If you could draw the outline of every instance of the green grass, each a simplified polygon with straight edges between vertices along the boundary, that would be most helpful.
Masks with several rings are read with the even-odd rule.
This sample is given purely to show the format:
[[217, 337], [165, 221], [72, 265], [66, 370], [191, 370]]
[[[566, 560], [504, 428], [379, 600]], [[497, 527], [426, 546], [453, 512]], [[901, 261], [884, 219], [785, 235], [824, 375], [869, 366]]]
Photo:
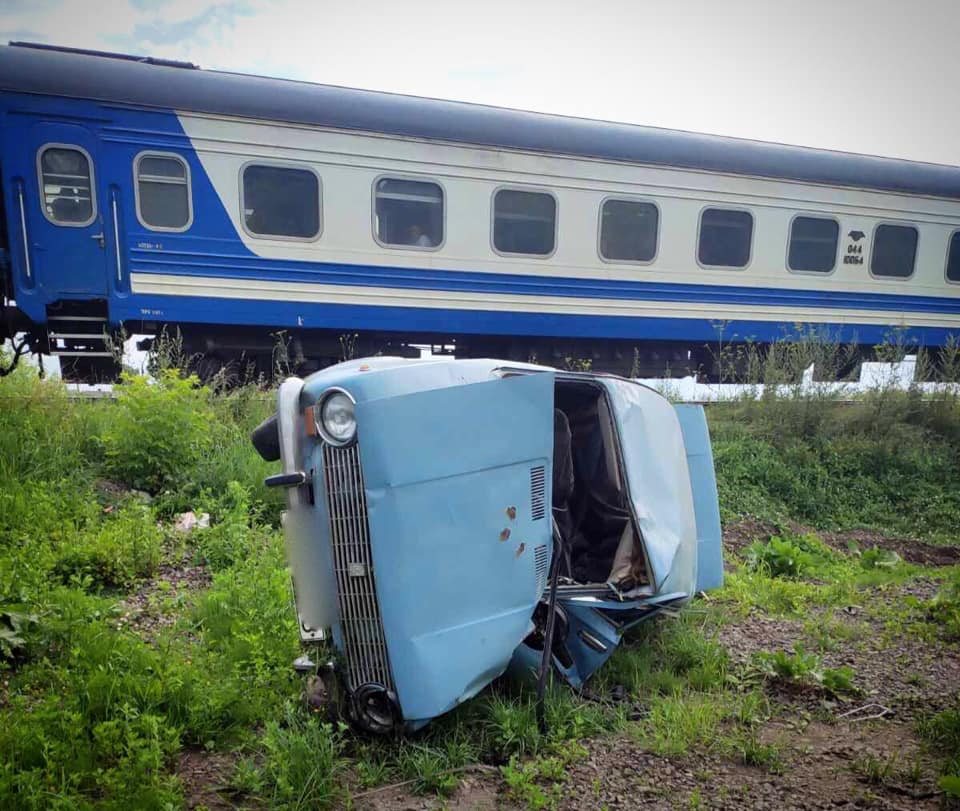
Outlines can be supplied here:
[[[955, 402], [888, 393], [849, 406], [815, 398], [720, 405], [709, 410], [724, 518], [756, 517], [782, 528], [745, 550], [715, 597], [634, 629], [583, 697], [557, 683], [547, 692], [547, 734], [537, 728], [534, 698], [528, 686], [498, 683], [417, 734], [397, 741], [367, 739], [305, 710], [290, 663], [301, 652], [279, 527], [281, 494], [264, 489], [262, 479], [276, 467], [261, 461], [248, 442], [249, 431], [272, 409], [272, 398], [249, 387], [217, 393], [168, 370], [154, 383], [128, 376], [116, 401], [73, 401], [55, 381], [39, 381], [26, 368], [0, 381], [0, 685], [0, 809], [179, 808], [185, 791], [175, 774], [183, 750], [229, 754], [235, 768], [221, 779], [235, 804], [275, 808], [322, 808], [348, 804], [350, 795], [390, 782], [407, 782], [411, 791], [448, 796], [472, 763], [495, 765], [511, 798], [529, 808], [552, 808], [561, 796], [565, 767], [584, 754], [581, 742], [600, 735], [624, 734], [656, 753], [677, 757], [708, 750], [774, 773], [785, 767], [779, 746], [759, 737], [772, 708], [765, 688], [773, 677], [814, 684], [817, 689], [843, 693], [857, 674], [832, 674], [819, 664], [819, 653], [857, 641], [865, 630], [842, 615], [842, 607], [931, 572], [877, 552], [832, 549], [813, 534], [791, 532], [792, 521], [821, 529], [864, 526], [955, 542], [960, 492], [960, 421]], [[717, 638], [718, 628], [754, 611], [803, 620], [809, 669], [785, 653], [747, 667], [734, 664]], [[940, 571], [940, 596], [904, 609], [891, 633], [922, 626], [939, 640], [957, 637], [959, 587], [955, 572]], [[951, 715], [931, 717], [921, 731], [943, 762], [946, 778], [959, 772]], [[203, 566], [211, 578], [208, 587], [193, 591], [152, 583], [161, 563]], [[168, 623], [143, 638], [130, 628], [128, 599], [141, 588]], [[181, 537], [171, 529], [174, 514], [190, 509], [211, 514], [212, 527]]]
[[723, 519], [727, 521], [750, 515], [775, 523], [790, 519], [820, 529], [871, 527], [890, 533], [949, 542], [959, 540], [955, 516], [960, 513], [960, 398], [954, 395], [924, 400], [919, 391], [890, 391], [873, 392], [854, 403], [839, 403], [828, 397], [802, 397], [739, 402], [711, 407], [709, 414]]
[[[286, 703], [296, 699], [301, 688], [288, 667], [299, 648], [273, 502], [260, 498], [262, 466], [242, 434], [258, 419], [259, 396], [215, 396], [192, 381], [168, 374], [149, 386], [141, 379], [127, 379], [116, 402], [71, 401], [58, 383], [37, 381], [25, 368], [0, 382], [0, 660], [0, 672], [6, 684], [0, 732], [0, 808], [166, 808], [180, 806], [182, 789], [174, 774], [177, 755], [186, 746], [225, 748], [252, 744], [266, 764], [261, 789], [282, 804], [291, 784], [303, 779], [309, 800], [327, 796], [309, 775], [270, 765], [279, 760], [299, 760], [297, 747], [277, 730], [290, 731]], [[186, 543], [192, 556], [218, 571], [209, 590], [188, 596], [175, 624], [150, 644], [127, 630], [118, 606], [125, 595], [155, 573], [163, 556]], [[182, 503], [214, 514], [215, 526], [186, 540], [174, 538], [166, 520]], [[218, 445], [232, 449], [215, 457]], [[153, 499], [130, 491], [143, 488]]]

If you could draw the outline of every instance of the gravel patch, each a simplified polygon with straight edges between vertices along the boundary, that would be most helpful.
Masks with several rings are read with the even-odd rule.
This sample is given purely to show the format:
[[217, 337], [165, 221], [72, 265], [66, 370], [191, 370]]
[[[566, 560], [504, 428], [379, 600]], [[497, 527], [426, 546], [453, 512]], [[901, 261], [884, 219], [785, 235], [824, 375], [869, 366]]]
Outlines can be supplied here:
[[932, 781], [908, 786], [895, 777], [880, 786], [867, 783], [857, 768], [858, 759], [871, 754], [909, 764], [917, 749], [909, 740], [909, 731], [891, 725], [883, 735], [850, 724], [834, 726], [816, 723], [802, 733], [790, 730], [783, 774], [775, 774], [721, 756], [697, 753], [681, 758], [660, 757], [645, 751], [638, 744], [625, 737], [590, 742], [590, 756], [569, 768], [562, 809], [606, 808], [611, 809], [669, 809], [698, 807], [716, 809], [832, 809], [874, 808], [879, 809], [935, 809], [941, 807]]
[[[233, 772], [235, 764], [235, 757], [229, 754], [192, 750], [187, 750], [180, 753], [176, 774], [183, 784], [185, 805], [186, 809], [207, 809], [211, 811], [224, 811], [238, 807], [219, 793], [224, 788]], [[243, 807], [251, 808], [246, 802]]]
[[118, 624], [132, 631], [149, 644], [155, 644], [160, 633], [178, 622], [179, 611], [165, 609], [166, 604], [175, 605], [188, 599], [191, 595], [208, 588], [212, 578], [206, 568], [182, 561], [161, 564], [154, 577], [140, 584], [135, 592], [129, 593], [118, 606], [119, 612]]

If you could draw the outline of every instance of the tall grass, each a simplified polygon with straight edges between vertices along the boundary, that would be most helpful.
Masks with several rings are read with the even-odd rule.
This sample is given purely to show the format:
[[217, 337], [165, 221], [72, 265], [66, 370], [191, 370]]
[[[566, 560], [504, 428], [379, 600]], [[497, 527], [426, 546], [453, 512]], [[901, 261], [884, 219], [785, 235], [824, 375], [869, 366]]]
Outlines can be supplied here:
[[750, 515], [774, 522], [789, 518], [823, 529], [864, 526], [901, 534], [947, 540], [957, 537], [955, 517], [960, 511], [960, 397], [950, 392], [928, 397], [918, 390], [901, 391], [888, 388], [870, 392], [855, 400], [842, 402], [819, 395], [753, 399], [710, 406], [709, 415], [723, 516], [727, 520]]
[[[266, 467], [249, 444], [247, 432], [268, 408], [261, 393], [251, 390], [218, 394], [167, 368], [154, 379], [125, 375], [114, 401], [72, 400], [57, 381], [40, 381], [25, 367], [0, 382], [0, 541], [0, 673], [5, 681], [0, 729], [0, 807], [6, 809], [64, 807], [167, 808], [179, 806], [183, 789], [174, 774], [177, 753], [185, 746], [230, 747], [256, 736], [256, 730], [283, 717], [283, 706], [300, 692], [289, 665], [299, 646], [274, 506], [263, 495], [262, 480]], [[187, 596], [187, 611], [148, 641], [127, 630], [119, 602], [154, 576], [163, 557], [175, 565], [187, 544], [186, 556], [219, 570], [209, 590]], [[171, 531], [170, 516], [181, 509], [203, 509], [213, 514], [214, 526], [185, 540]], [[262, 785], [279, 789], [280, 772], [269, 772]]]

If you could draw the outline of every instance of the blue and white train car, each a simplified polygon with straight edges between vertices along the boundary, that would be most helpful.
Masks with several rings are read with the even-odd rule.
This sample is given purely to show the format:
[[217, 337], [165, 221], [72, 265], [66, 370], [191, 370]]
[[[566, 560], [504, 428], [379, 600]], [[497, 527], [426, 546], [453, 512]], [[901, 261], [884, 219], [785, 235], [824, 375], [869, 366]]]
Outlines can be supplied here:
[[417, 354], [410, 344], [454, 345], [459, 357], [491, 356], [563, 365], [564, 357], [592, 358], [594, 369], [651, 374], [705, 362], [708, 343], [780, 338], [798, 322], [825, 326], [835, 338], [870, 346], [897, 327], [929, 347], [960, 331], [960, 168], [886, 159], [203, 70], [188, 64], [16, 44], [0, 48], [0, 179], [2, 183], [3, 337], [25, 330], [33, 349], [71, 358], [76, 378], [106, 377], [114, 368], [102, 336], [121, 327], [131, 334], [180, 329], [187, 353], [203, 352], [207, 371], [243, 356], [267, 366], [279, 330], [310, 371], [350, 353]]

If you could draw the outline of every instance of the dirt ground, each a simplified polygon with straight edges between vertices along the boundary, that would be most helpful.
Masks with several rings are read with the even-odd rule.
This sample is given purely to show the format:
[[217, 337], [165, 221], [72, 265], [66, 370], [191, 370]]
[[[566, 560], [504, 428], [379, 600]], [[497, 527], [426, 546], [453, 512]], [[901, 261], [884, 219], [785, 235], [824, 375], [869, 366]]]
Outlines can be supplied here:
[[[735, 758], [695, 752], [682, 757], [658, 757], [627, 736], [606, 737], [584, 742], [589, 755], [570, 766], [563, 788], [562, 809], [695, 808], [742, 809], [943, 809], [943, 799], [935, 784], [936, 764], [922, 748], [915, 731], [919, 716], [953, 704], [960, 689], [960, 656], [958, 648], [889, 627], [889, 608], [907, 607], [913, 599], [930, 599], [938, 586], [927, 578], [863, 594], [860, 604], [830, 610], [815, 620], [848, 626], [849, 640], [821, 653], [825, 667], [853, 666], [861, 695], [840, 703], [815, 691], [767, 689], [772, 711], [760, 734], [760, 741], [780, 746], [782, 767], [777, 774], [767, 768], [745, 765]], [[504, 785], [494, 770], [468, 775], [452, 798], [415, 797], [405, 786], [384, 789], [357, 799], [353, 808], [374, 811], [437, 809], [477, 810], [518, 808], [506, 797]], [[777, 618], [757, 612], [720, 628], [718, 638], [734, 661], [747, 661], [754, 651], [791, 650], [796, 641], [809, 640], [810, 622]], [[905, 561], [934, 566], [958, 563], [960, 550], [902, 539], [888, 539], [866, 532], [819, 534], [828, 543], [845, 551], [852, 540], [861, 550], [874, 546], [895, 550]], [[770, 528], [753, 522], [733, 525], [724, 531], [727, 551], [738, 551], [757, 538], [769, 536]]]

